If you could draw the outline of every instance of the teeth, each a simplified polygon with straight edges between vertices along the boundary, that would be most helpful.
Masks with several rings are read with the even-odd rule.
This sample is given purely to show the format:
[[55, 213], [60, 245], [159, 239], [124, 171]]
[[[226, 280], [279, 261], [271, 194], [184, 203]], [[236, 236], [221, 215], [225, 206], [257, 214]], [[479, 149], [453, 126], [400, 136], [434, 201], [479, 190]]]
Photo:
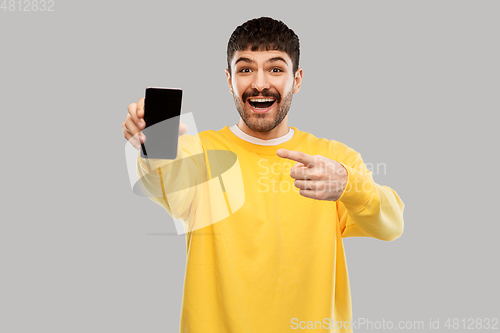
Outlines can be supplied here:
[[272, 98], [250, 98], [249, 100], [253, 102], [272, 102], [275, 100]]

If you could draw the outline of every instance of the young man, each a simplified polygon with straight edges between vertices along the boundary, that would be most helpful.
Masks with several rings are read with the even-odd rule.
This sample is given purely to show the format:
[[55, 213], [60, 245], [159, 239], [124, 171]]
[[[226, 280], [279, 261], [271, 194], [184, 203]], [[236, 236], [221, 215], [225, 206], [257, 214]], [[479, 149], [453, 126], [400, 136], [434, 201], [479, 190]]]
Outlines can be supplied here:
[[[184, 221], [186, 229], [187, 257], [181, 319], [181, 332], [197, 333], [226, 332], [293, 332], [299, 329], [314, 329], [326, 331], [351, 332], [351, 298], [342, 237], [372, 237], [389, 241], [399, 237], [403, 230], [403, 202], [391, 188], [376, 184], [358, 153], [340, 142], [319, 138], [288, 125], [288, 111], [294, 94], [300, 90], [303, 72], [299, 65], [299, 41], [295, 33], [280, 21], [264, 17], [251, 20], [236, 28], [228, 43], [227, 81], [241, 119], [238, 124], [215, 131], [204, 131], [197, 136], [198, 146], [192, 136], [182, 135], [187, 130], [181, 126], [177, 161], [186, 161], [180, 168], [164, 161], [155, 161], [152, 167], [138, 157], [138, 173], [144, 191], [175, 218]], [[244, 198], [229, 214], [217, 216], [224, 207], [215, 203], [216, 189], [212, 186], [200, 187], [189, 185], [189, 178], [212, 179], [214, 166], [209, 157], [211, 151], [233, 153], [241, 170], [241, 183], [225, 181], [223, 190], [226, 203], [233, 203], [242, 198], [237, 189], [243, 192]], [[128, 106], [129, 113], [123, 127], [124, 136], [138, 149], [137, 136], [142, 142], [145, 138], [140, 132], [144, 127], [144, 98]], [[193, 156], [203, 156], [195, 159], [186, 159]]]

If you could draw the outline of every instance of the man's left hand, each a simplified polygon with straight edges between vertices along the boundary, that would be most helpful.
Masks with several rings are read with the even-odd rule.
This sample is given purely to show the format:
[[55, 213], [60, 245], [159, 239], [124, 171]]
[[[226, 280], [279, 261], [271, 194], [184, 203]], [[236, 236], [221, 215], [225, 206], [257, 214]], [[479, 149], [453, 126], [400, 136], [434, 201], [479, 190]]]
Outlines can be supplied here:
[[334, 201], [339, 199], [343, 192], [347, 183], [347, 171], [341, 163], [320, 155], [316, 155], [312, 156], [302, 152], [283, 149], [279, 149], [276, 154], [280, 157], [285, 158], [299, 162], [290, 169], [290, 176], [295, 179], [294, 184], [299, 190], [300, 195], [313, 199]]

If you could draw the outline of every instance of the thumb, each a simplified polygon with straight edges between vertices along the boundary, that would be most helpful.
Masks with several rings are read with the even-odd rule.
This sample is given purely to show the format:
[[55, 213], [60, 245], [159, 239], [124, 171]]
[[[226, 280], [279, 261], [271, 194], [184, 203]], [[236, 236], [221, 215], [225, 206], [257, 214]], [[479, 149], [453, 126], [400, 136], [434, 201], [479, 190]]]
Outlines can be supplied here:
[[292, 169], [295, 168], [305, 167], [305, 165], [303, 163], [299, 162], [297, 162], [292, 168]]
[[179, 125], [179, 137], [185, 134], [188, 130], [188, 126], [184, 123], [180, 122]]

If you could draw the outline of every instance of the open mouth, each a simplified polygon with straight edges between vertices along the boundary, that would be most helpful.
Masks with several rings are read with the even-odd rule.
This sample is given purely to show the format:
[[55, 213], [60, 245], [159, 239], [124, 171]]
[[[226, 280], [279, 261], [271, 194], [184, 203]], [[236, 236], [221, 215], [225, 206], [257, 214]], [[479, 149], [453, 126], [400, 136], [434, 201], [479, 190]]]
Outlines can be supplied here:
[[277, 101], [273, 98], [249, 98], [248, 101], [251, 107], [257, 110], [264, 110], [269, 108]]

